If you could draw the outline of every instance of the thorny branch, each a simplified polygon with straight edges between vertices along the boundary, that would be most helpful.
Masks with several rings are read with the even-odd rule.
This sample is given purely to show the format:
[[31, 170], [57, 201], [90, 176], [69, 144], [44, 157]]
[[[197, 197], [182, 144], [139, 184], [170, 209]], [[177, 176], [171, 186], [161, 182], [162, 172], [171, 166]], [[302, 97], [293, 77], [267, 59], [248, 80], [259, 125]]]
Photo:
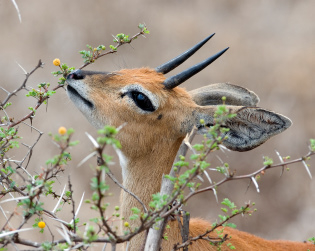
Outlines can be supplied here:
[[12, 92], [11, 93], [2, 88], [2, 89], [8, 93], [8, 94], [4, 101], [2, 102], [1, 103], [0, 107], [2, 107], [9, 101], [12, 96], [16, 95], [16, 93], [23, 89], [26, 89], [26, 84], [29, 78], [37, 69], [42, 68], [43, 64], [40, 59], [38, 63], [33, 70], [28, 73], [26, 71], [25, 74], [26, 76], [21, 86]]
[[[139, 228], [125, 236], [117, 235], [115, 231], [112, 230], [111, 226], [107, 224], [107, 220], [103, 217], [103, 224], [109, 237], [107, 238], [98, 238], [90, 242], [102, 242], [114, 244], [113, 247], [114, 249], [116, 244], [128, 241], [135, 235], [150, 228], [155, 223], [157, 218], [167, 219], [169, 216], [174, 214], [180, 208], [181, 204], [188, 201], [192, 196], [204, 191], [212, 190], [224, 183], [224, 182], [235, 179], [249, 179], [256, 176], [258, 174], [263, 171], [271, 168], [280, 167], [304, 161], [309, 157], [315, 154], [312, 150], [308, 154], [300, 158], [287, 162], [263, 167], [255, 172], [245, 175], [236, 176], [235, 174], [229, 174], [229, 176], [212, 186], [192, 192], [186, 196], [181, 203], [173, 203], [179, 194], [174, 194], [169, 203], [159, 210], [152, 212], [148, 212], [148, 216], [141, 220], [141, 224]], [[174, 247], [174, 250], [187, 247], [193, 242], [199, 239], [203, 239], [215, 243], [221, 243], [229, 237], [225, 236], [222, 238], [213, 238], [208, 236], [208, 234], [224, 224], [228, 219], [218, 224], [212, 229], [201, 235], [193, 237], [189, 236], [185, 242]], [[20, 238], [17, 232], [12, 240], [16, 243], [34, 247], [40, 247], [40, 243], [28, 241]], [[83, 242], [84, 240], [76, 235], [74, 231], [69, 238], [76, 243]], [[56, 165], [48, 169], [44, 179], [50, 178], [46, 175], [58, 166], [61, 159], [59, 159]], [[50, 242], [54, 245], [60, 243], [66, 243], [67, 239], [61, 239]], [[197, 176], [197, 172], [180, 188], [184, 189], [191, 180]], [[41, 187], [39, 187], [37, 192], [29, 198], [32, 199], [41, 194]], [[44, 212], [49, 213], [54, 219], [56, 216], [45, 209]], [[4, 179], [8, 179], [5, 174], [1, 173], [1, 175]], [[61, 153], [65, 151], [66, 147], [61, 147]], [[27, 222], [25, 221], [20, 225], [19, 229]], [[101, 179], [101, 172], [99, 172], [97, 176]], [[21, 191], [18, 191], [21, 195], [27, 195]], [[104, 211], [100, 211], [101, 215], [104, 215]], [[189, 140], [184, 144], [189, 145]], [[98, 191], [101, 198], [101, 191]], [[96, 205], [100, 208], [101, 204]], [[229, 218], [235, 217], [237, 215], [234, 215]], [[173, 205], [170, 209], [169, 205]]]
[[[29, 183], [31, 186], [31, 193], [24, 191], [30, 189], [25, 186], [19, 186], [12, 182], [10, 177], [14, 173], [9, 173], [8, 175], [1, 170], [0, 171], [1, 178], [0, 183], [4, 188], [5, 190], [0, 192], [2, 197], [9, 193], [13, 198], [12, 192], [16, 192], [27, 198], [28, 196], [29, 204], [32, 205], [37, 206], [40, 200], [39, 199], [44, 190], [44, 186], [42, 185], [35, 186], [35, 181], [32, 175], [26, 170], [33, 153], [34, 146], [38, 143], [43, 133], [31, 125], [24, 123], [25, 120], [30, 119], [32, 121], [36, 111], [49, 97], [48, 95], [38, 96], [36, 105], [31, 112], [17, 121], [13, 121], [4, 109], [9, 105], [6, 105], [12, 97], [22, 90], [29, 91], [26, 86], [28, 79], [37, 69], [42, 67], [43, 64], [40, 59], [39, 62], [33, 70], [27, 73], [20, 65], [26, 76], [21, 86], [12, 92], [10, 92], [1, 87], [3, 91], [7, 93], [7, 97], [0, 103], [0, 108], [5, 114], [8, 122], [6, 125], [8, 129], [12, 128], [22, 123], [23, 123], [39, 133], [38, 137], [32, 145], [23, 143], [21, 144], [28, 148], [28, 151], [22, 160], [12, 160], [3, 153], [2, 162], [4, 168], [7, 163], [13, 162], [17, 165], [15, 173], [21, 177], [23, 181]], [[31, 242], [19, 238], [19, 232], [28, 229], [22, 229], [32, 214], [26, 213], [23, 221], [18, 228], [18, 230], [13, 231], [11, 237], [5, 241], [2, 236], [9, 236], [9, 234], [0, 234], [0, 243], [4, 243], [3, 247], [9, 243], [20, 243], [31, 246], [40, 247], [41, 244]], [[68, 140], [66, 148], [60, 145], [61, 152], [56, 164], [49, 167], [41, 174], [39, 175], [39, 179], [45, 180], [44, 182], [57, 177], [58, 172], [62, 171], [61, 164], [62, 155], [70, 142]], [[145, 33], [143, 29], [140, 32], [127, 41], [117, 41], [115, 48], [108, 52], [97, 56], [97, 58], [116, 52], [117, 48], [126, 43], [130, 43], [139, 36]], [[106, 233], [109, 233], [110, 238], [105, 240], [112, 243], [113, 250], [115, 248], [115, 244], [111, 238], [117, 236], [108, 224]], [[56, 220], [68, 227], [69, 224], [57, 218], [55, 214], [45, 209], [41, 210]], [[51, 193], [55, 198], [60, 197], [59, 202], [62, 198], [65, 203], [70, 199], [65, 199], [52, 191]], [[118, 185], [123, 188], [111, 173], [107, 175]], [[8, 219], [7, 223], [2, 227], [2, 231], [5, 230], [6, 226], [14, 215], [13, 213]], [[73, 221], [73, 231], [75, 235], [76, 223], [75, 218]], [[119, 239], [117, 243], [124, 242], [126, 238], [117, 238]], [[64, 86], [60, 84], [52, 90], [54, 91]], [[71, 192], [70, 200], [72, 201], [74, 208], [74, 203]], [[20, 173], [17, 169], [22, 169], [24, 173]], [[25, 173], [29, 179], [23, 178]], [[24, 163], [27, 159], [28, 156], [28, 161], [24, 167]], [[49, 90], [45, 88], [44, 95]], [[133, 194], [134, 197], [140, 201], [138, 197]], [[105, 216], [104, 213], [101, 213], [104, 220]], [[105, 226], [107, 221], [102, 221]], [[80, 242], [84, 242], [82, 238]], [[144, 205], [144, 210], [147, 210]], [[82, 67], [82, 68], [88, 65], [88, 64]], [[74, 219], [75, 215], [73, 211]], [[1, 207], [2, 212], [4, 212]], [[135, 232], [132, 236], [136, 234]]]
[[76, 232], [76, 228], [75, 213], [75, 202], [73, 198], [73, 194], [72, 185], [70, 178], [70, 176], [68, 176], [68, 184], [70, 195], [71, 202], [72, 204], [72, 210], [73, 220], [72, 218], [73, 226], [73, 231], [75, 235]]
[[[245, 175], [236, 176], [235, 173], [226, 172], [226, 177], [222, 180], [212, 185], [202, 189], [195, 190], [190, 193], [182, 200], [178, 203], [173, 204], [179, 193], [175, 193], [169, 201], [170, 201], [167, 205], [171, 205], [171, 209], [164, 208], [164, 211], [159, 212], [160, 218], [165, 219], [172, 215], [184, 204], [192, 197], [199, 193], [208, 191], [212, 190], [216, 197], [216, 190], [219, 186], [228, 181], [240, 179], [255, 179], [256, 175], [268, 169], [278, 167], [284, 167], [293, 163], [302, 162], [309, 173], [309, 171], [305, 162], [309, 157], [315, 154], [314, 150], [310, 148], [310, 152], [306, 155], [300, 158], [287, 162], [280, 161], [282, 162], [274, 165], [267, 165], [252, 173]], [[160, 246], [160, 241], [162, 234], [164, 231], [165, 221], [163, 226], [163, 221], [160, 221], [158, 226], [160, 227], [158, 230], [150, 229], [148, 240], [145, 250], [157, 250]], [[195, 173], [188, 179], [185, 184], [181, 186], [178, 190], [183, 191], [189, 182], [196, 178], [200, 172], [197, 168]], [[211, 152], [212, 146], [217, 143], [221, 143], [213, 140], [210, 147], [207, 150], [205, 155], [201, 159], [201, 161], [206, 159], [207, 155]], [[171, 172], [171, 176], [174, 177], [173, 169]], [[189, 145], [189, 140], [186, 140], [186, 144]], [[257, 191], [259, 191], [257, 184], [256, 186]], [[215, 168], [214, 171], [218, 171]], [[201, 236], [198, 238], [204, 238]], [[182, 147], [184, 143], [180, 146]]]
[[217, 244], [222, 243], [227, 240], [229, 236], [225, 234], [223, 238], [220, 237], [216, 238], [208, 236], [207, 235], [211, 233], [215, 230], [220, 227], [223, 227], [228, 221], [237, 216], [246, 213], [247, 209], [251, 206], [249, 204], [245, 204], [247, 205], [240, 211], [232, 215], [225, 220], [219, 223], [220, 224], [215, 224], [212, 228], [212, 229], [207, 230], [202, 234], [194, 237], [188, 236], [187, 235], [187, 240], [183, 240], [183, 243], [181, 244], [175, 244], [173, 249], [172, 251], [178, 250], [182, 248], [186, 248], [194, 242], [201, 239], [204, 240], [206, 240], [214, 244]]
[[[15, 126], [28, 119], [31, 119], [32, 120], [35, 114], [35, 111], [31, 111], [30, 113], [25, 116], [21, 119], [16, 122], [12, 122], [9, 126], [8, 128], [11, 128]], [[37, 104], [35, 105], [34, 110], [37, 110], [49, 97], [50, 96], [46, 96], [38, 100]], [[60, 88], [64, 86], [61, 85], [59, 85], [54, 88], [51, 90], [55, 91]]]
[[[115, 38], [117, 44], [116, 44], [115, 48], [103, 53], [98, 53], [93, 55], [93, 61], [94, 61], [99, 58], [110, 54], [116, 53], [118, 48], [123, 45], [125, 44], [129, 44], [134, 40], [138, 38], [140, 36], [144, 36], [145, 34], [143, 27], [138, 33], [131, 37], [128, 41], [118, 40], [118, 39], [114, 37], [114, 40]], [[82, 69], [89, 65], [93, 63], [94, 62], [86, 62], [86, 63], [79, 67], [78, 69]], [[145, 29], [145, 26], [144, 27]]]
[[315, 151], [310, 151], [310, 152], [302, 157], [293, 160], [272, 165], [268, 165], [261, 168], [256, 171], [249, 174], [243, 175], [236, 175], [233, 173], [229, 173], [225, 178], [218, 182], [214, 185], [195, 191], [186, 196], [184, 202], [186, 202], [193, 196], [197, 194], [211, 190], [213, 190], [217, 187], [228, 181], [235, 180], [244, 179], [248, 179], [252, 180], [252, 178], [255, 178], [258, 174], [262, 173], [267, 170], [270, 169], [278, 167], [285, 167], [292, 164], [298, 163], [302, 163], [311, 156], [315, 155]]
[[[252, 182], [256, 175], [269, 169], [277, 167], [283, 167], [295, 163], [301, 162], [306, 166], [305, 161], [315, 153], [312, 149], [308, 154], [300, 158], [294, 160], [273, 165], [267, 165], [252, 173], [245, 175], [237, 175], [229, 172], [225, 173], [225, 178], [215, 184], [202, 189], [197, 189], [192, 191], [182, 199], [178, 199], [179, 191], [183, 191], [191, 181], [203, 173], [199, 166], [195, 173], [189, 177], [183, 185], [176, 192], [172, 194], [174, 186], [170, 180], [164, 178], [161, 194], [166, 194], [170, 195], [167, 203], [161, 208], [157, 210], [149, 210], [137, 196], [126, 189], [119, 183], [109, 169], [106, 173], [118, 186], [130, 194], [141, 203], [146, 216], [140, 218], [140, 224], [138, 228], [131, 231], [125, 235], [119, 235], [110, 224], [111, 219], [106, 217], [105, 210], [102, 206], [101, 201], [105, 196], [100, 187], [97, 188], [98, 198], [96, 205], [100, 215], [101, 223], [98, 224], [100, 228], [106, 235], [106, 237], [99, 237], [92, 239], [87, 239], [76, 234], [76, 215], [70, 180], [69, 181], [70, 198], [63, 199], [63, 192], [60, 196], [53, 192], [51, 194], [55, 197], [60, 197], [65, 202], [70, 200], [72, 204], [73, 221], [73, 228], [70, 223], [62, 220], [55, 215], [55, 210], [51, 211], [43, 208], [42, 212], [59, 222], [68, 229], [64, 231], [65, 237], [55, 241], [53, 236], [51, 242], [52, 246], [64, 243], [68, 243], [70, 247], [84, 245], [81, 243], [111, 243], [113, 251], [116, 249], [116, 244], [126, 242], [139, 233], [144, 231], [153, 230], [151, 227], [155, 224], [160, 225], [158, 234], [154, 233], [153, 238], [157, 236], [160, 242], [167, 221], [171, 217], [179, 217], [181, 212], [180, 207], [190, 199], [194, 195], [211, 190], [215, 192], [217, 187], [228, 181], [242, 179], [248, 179]], [[9, 175], [0, 170], [0, 183], [4, 188], [5, 191], [1, 191], [0, 196], [4, 196], [9, 193], [14, 199], [14, 197], [11, 193], [15, 192], [23, 196], [27, 196], [30, 202], [29, 204], [39, 205], [41, 196], [44, 191], [44, 185], [35, 185], [33, 178], [26, 169], [31, 158], [34, 147], [40, 139], [43, 133], [31, 125], [25, 124], [40, 133], [34, 143], [30, 146], [23, 144], [30, 149], [21, 161], [14, 161], [7, 157], [1, 159], [3, 168], [6, 162], [12, 162], [16, 164], [18, 169], [22, 169], [29, 179], [22, 177], [27, 186], [18, 186], [12, 182]], [[226, 235], [222, 237], [215, 238], [207, 236], [212, 232], [219, 227], [221, 227], [229, 220], [239, 214], [245, 213], [249, 205], [247, 205], [244, 210], [232, 215], [223, 221], [201, 235], [197, 236], [189, 236], [188, 229], [189, 219], [185, 218], [182, 225], [183, 233], [183, 243], [174, 246], [174, 250], [185, 249], [195, 241], [201, 239], [206, 240], [215, 244], [224, 242], [229, 237]], [[8, 225], [10, 221], [14, 216], [14, 212], [12, 212], [0, 232], [0, 242], [4, 247], [9, 243], [21, 244], [27, 246], [40, 248], [43, 244], [20, 238], [19, 231], [8, 231]], [[58, 173], [63, 171], [62, 164], [62, 155], [69, 146], [70, 136], [64, 145], [59, 145], [60, 149], [60, 153], [56, 163], [45, 169], [38, 177], [45, 182], [53, 178], [56, 178]], [[2, 88], [8, 95], [0, 105], [2, 109], [12, 96], [25, 88], [29, 77], [39, 68], [43, 65], [40, 60], [37, 65], [31, 72], [27, 73], [25, 79], [20, 87], [13, 92], [9, 92]], [[117, 48], [126, 43], [129, 43], [145, 32], [140, 31], [127, 42], [118, 40], [115, 49], [102, 54], [96, 54], [95, 59], [116, 52]], [[186, 138], [179, 151], [176, 162], [178, 161], [180, 155], [185, 156], [195, 132], [193, 131], [188, 138]], [[11, 128], [21, 123], [27, 119], [31, 119], [34, 115], [34, 110], [27, 115], [16, 122], [10, 121], [7, 127]], [[105, 146], [96, 149], [101, 166], [105, 164], [102, 153], [103, 153]], [[16, 230], [25, 231], [22, 228], [27, 222], [31, 215], [28, 212]], [[221, 142], [214, 140], [205, 154], [200, 160], [205, 160], [214, 145]], [[99, 185], [103, 178], [103, 174], [102, 170], [97, 169], [96, 176]], [[34, 109], [37, 110], [40, 106], [49, 97], [47, 96], [38, 100], [37, 104]], [[175, 177], [178, 175], [180, 167], [176, 172], [173, 168], [170, 176]], [[146, 243], [152, 243], [150, 232]], [[81, 69], [92, 63], [88, 62], [81, 66]], [[56, 90], [64, 85], [59, 85], [52, 90]], [[24, 168], [23, 165], [28, 156], [28, 161]], [[17, 175], [23, 176], [20, 172], [16, 171]], [[27, 190], [30, 185], [31, 191]], [[257, 190], [259, 185], [255, 185]], [[39, 212], [35, 212], [40, 216]]]

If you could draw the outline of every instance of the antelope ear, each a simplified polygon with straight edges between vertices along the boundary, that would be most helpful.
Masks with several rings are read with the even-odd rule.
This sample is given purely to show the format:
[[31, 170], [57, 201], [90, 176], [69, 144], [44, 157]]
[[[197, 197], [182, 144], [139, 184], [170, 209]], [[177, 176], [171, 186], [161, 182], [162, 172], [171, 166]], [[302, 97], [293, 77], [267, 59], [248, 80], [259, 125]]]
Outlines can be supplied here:
[[255, 107], [259, 101], [258, 96], [253, 92], [245, 88], [227, 83], [216, 83], [218, 84], [213, 84], [193, 90], [189, 92], [191, 96], [195, 103], [201, 106], [213, 105], [217, 105], [222, 104], [222, 97], [225, 96], [226, 98], [225, 104], [227, 105], [242, 106]]
[[[223, 145], [232, 150], [237, 151], [247, 151], [255, 148], [267, 141], [271, 137], [280, 133], [287, 129], [292, 124], [291, 120], [284, 116], [276, 113], [259, 108], [255, 108], [231, 106], [226, 107], [238, 115], [226, 121], [224, 127], [231, 129], [226, 133], [227, 139], [223, 141]], [[200, 124], [200, 119], [204, 119], [206, 125], [213, 126], [213, 115], [216, 108], [214, 107], [200, 107], [199, 112], [194, 113], [197, 115], [195, 119], [198, 130], [199, 133], [203, 134], [207, 133], [207, 128], [206, 128]]]

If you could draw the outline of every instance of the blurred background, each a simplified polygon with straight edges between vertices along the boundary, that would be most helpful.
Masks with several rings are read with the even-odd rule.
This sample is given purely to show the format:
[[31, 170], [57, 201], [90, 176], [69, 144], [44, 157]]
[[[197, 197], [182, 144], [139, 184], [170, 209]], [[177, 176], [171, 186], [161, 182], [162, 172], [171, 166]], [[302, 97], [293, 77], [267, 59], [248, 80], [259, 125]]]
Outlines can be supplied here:
[[[139, 38], [130, 45], [120, 47], [118, 53], [104, 57], [85, 69], [112, 71], [124, 68], [135, 68], [145, 66], [155, 67], [183, 52], [210, 34], [217, 33], [200, 51], [171, 74], [179, 72], [230, 45], [228, 52], [209, 67], [183, 84], [187, 90], [218, 82], [228, 82], [245, 87], [255, 92], [260, 98], [259, 106], [288, 116], [293, 122], [292, 127], [253, 151], [242, 153], [229, 152], [217, 154], [238, 174], [247, 174], [263, 166], [263, 156], [268, 156], [279, 162], [275, 150], [282, 155], [297, 158], [307, 153], [309, 138], [315, 138], [314, 98], [315, 94], [315, 34], [314, 1], [281, 0], [239, 1], [223, 0], [219, 1], [185, 0], [160, 1], [128, 0], [106, 1], [60, 0], [22, 1], [16, 0], [21, 14], [21, 24], [12, 1], [0, 0], [0, 68], [1, 76], [0, 85], [10, 91], [19, 87], [25, 78], [19, 64], [27, 71], [33, 70], [40, 58], [46, 65], [37, 71], [28, 81], [28, 86], [36, 87], [40, 82], [49, 82], [55, 87], [58, 81], [50, 73], [58, 69], [52, 64], [53, 58], [59, 58], [70, 66], [79, 67], [83, 62], [78, 51], [86, 49], [86, 45], [113, 44], [111, 36], [120, 33], [135, 35], [138, 31], [137, 25], [144, 22], [151, 33], [144, 38]], [[240, 206], [249, 201], [256, 202], [257, 212], [250, 217], [240, 217], [233, 220], [239, 229], [269, 239], [285, 239], [302, 241], [315, 235], [314, 223], [315, 211], [315, 181], [310, 179], [301, 163], [294, 165], [280, 177], [281, 168], [268, 170], [259, 182], [261, 192], [257, 193], [252, 183], [247, 189], [249, 180], [229, 182], [220, 187], [218, 191], [219, 202], [227, 197]], [[49, 132], [56, 133], [60, 126], [71, 127], [76, 130], [73, 139], [80, 140], [80, 144], [71, 150], [73, 160], [55, 185], [57, 191], [62, 190], [69, 174], [74, 184], [74, 194], [78, 205], [83, 192], [90, 196], [90, 179], [93, 175], [95, 159], [78, 168], [77, 164], [93, 149], [84, 132], [97, 136], [96, 131], [68, 99], [64, 90], [60, 89], [49, 101], [47, 109], [43, 105], [36, 114], [33, 125], [45, 134], [35, 148], [29, 170], [39, 172], [45, 165], [45, 161], [59, 152], [48, 136]], [[216, 221], [221, 205], [217, 204], [214, 195], [210, 192], [195, 197], [187, 206], [193, 217], [202, 217], [212, 221]], [[26, 98], [21, 91], [18, 96], [12, 99], [13, 105], [7, 109], [11, 117], [20, 118], [29, 112], [27, 106], [35, 106], [35, 99]], [[24, 143], [31, 145], [39, 135], [22, 124], [20, 130]], [[111, 183], [113, 195], [107, 199], [113, 207], [119, 203], [119, 190]], [[80, 222], [87, 221], [91, 215], [87, 205], [79, 213]], [[115, 157], [116, 165], [111, 168], [120, 180], [121, 170]], [[209, 160], [213, 167], [221, 164], [215, 153]], [[14, 158], [20, 158], [27, 152], [26, 148], [20, 150]], [[315, 161], [310, 160], [311, 170], [314, 177]], [[62, 214], [62, 218], [70, 222], [71, 215]], [[58, 224], [48, 221], [51, 227]], [[52, 201], [50, 208], [54, 207], [56, 201]], [[1, 91], [0, 98], [7, 95]], [[108, 208], [109, 216], [113, 210]], [[45, 238], [50, 239], [49, 232]]]

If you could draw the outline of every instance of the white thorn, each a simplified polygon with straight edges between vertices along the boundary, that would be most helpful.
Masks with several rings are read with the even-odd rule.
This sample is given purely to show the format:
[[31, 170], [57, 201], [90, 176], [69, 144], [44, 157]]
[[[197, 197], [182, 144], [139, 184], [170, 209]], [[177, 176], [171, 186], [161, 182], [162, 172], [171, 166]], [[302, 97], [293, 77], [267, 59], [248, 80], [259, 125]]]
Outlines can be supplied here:
[[14, 201], [21, 200], [29, 198], [29, 196], [23, 196], [21, 197], [15, 197], [17, 198], [14, 197], [10, 199], [6, 199], [6, 200], [0, 202], [0, 204], [3, 203], [11, 201]]
[[302, 162], [310, 178], [311, 180], [312, 178], [312, 176], [310, 171], [305, 161], [303, 160]]
[[225, 151], [230, 151], [228, 152], [232, 151], [223, 145], [221, 144], [220, 143], [219, 147], [222, 152], [225, 153]]
[[82, 166], [85, 162], [97, 154], [94, 152], [93, 152], [88, 155], [82, 160], [80, 162], [77, 166], [78, 167]]
[[[283, 163], [284, 163], [283, 159], [280, 154], [276, 149], [275, 151], [276, 153], [279, 158], [280, 162]], [[283, 175], [284, 170], [284, 166], [282, 166], [280, 177]]]
[[126, 247], [126, 251], [129, 251], [130, 243], [130, 241], [128, 241]]
[[210, 183], [211, 185], [212, 183], [212, 181], [209, 175], [205, 170], [204, 173]]
[[199, 175], [197, 175], [197, 178], [202, 182], [204, 182], [203, 178]]
[[[84, 191], [80, 201], [79, 205], [74, 216], [75, 219], [78, 214], [83, 201], [84, 196], [85, 192]], [[70, 223], [71, 225], [73, 222], [73, 218]]]
[[21, 17], [21, 16], [18, 6], [15, 1], [16, 0], [11, 0], [13, 4], [16, 9], [20, 23], [22, 22]]
[[61, 226], [63, 230], [63, 232], [59, 229], [57, 229], [57, 230], [62, 237], [66, 240], [69, 245], [71, 245], [71, 242], [70, 237], [67, 232], [63, 224], [61, 224]]
[[224, 164], [223, 160], [217, 155], [216, 156], [221, 163], [222, 164]]
[[24, 229], [21, 229], [7, 232], [0, 234], [0, 238], [13, 234], [20, 232], [32, 230], [34, 230], [34, 228], [28, 228]]
[[60, 219], [51, 217], [50, 216], [46, 216], [47, 218], [57, 221], [66, 225], [69, 225], [69, 223]]
[[212, 189], [212, 190], [216, 199], [217, 205], [218, 203], [218, 199], [217, 192], [215, 188]]
[[260, 192], [258, 184], [255, 178], [255, 177], [252, 176], [251, 179], [255, 186], [258, 193]]
[[107, 244], [108, 243], [105, 243], [102, 249], [102, 251], [105, 251]]
[[57, 203], [55, 207], [52, 212], [52, 213], [56, 213], [55, 212], [57, 209], [63, 197], [64, 191], [65, 193], [66, 186], [67, 185], [65, 185], [63, 190]]
[[117, 36], [112, 35], [112, 36], [116, 41], [118, 44], [118, 41], [116, 37]]
[[99, 149], [100, 147], [96, 140], [88, 133], [86, 131], [85, 133], [92, 143], [96, 149]]
[[27, 74], [27, 71], [17, 62], [16, 62], [20, 68], [21, 68], [25, 75]]
[[279, 158], [280, 162], [283, 163], [284, 163], [283, 159], [280, 154], [276, 149], [275, 151], [276, 153]]
[[18, 166], [23, 170], [23, 171], [27, 173], [27, 174], [31, 179], [32, 180], [32, 184], [36, 183], [35, 182], [35, 180], [31, 174], [21, 165]]
[[192, 154], [197, 154], [197, 153], [190, 143], [187, 136], [189, 135], [187, 135], [183, 141], [188, 148], [194, 153]]

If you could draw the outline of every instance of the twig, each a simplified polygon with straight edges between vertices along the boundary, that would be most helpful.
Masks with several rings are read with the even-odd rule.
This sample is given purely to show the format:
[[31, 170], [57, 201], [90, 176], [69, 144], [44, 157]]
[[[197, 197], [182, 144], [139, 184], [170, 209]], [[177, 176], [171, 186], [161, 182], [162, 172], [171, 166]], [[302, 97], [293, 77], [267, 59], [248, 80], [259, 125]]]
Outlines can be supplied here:
[[[134, 40], [141, 35], [143, 36], [145, 34], [142, 29], [140, 32], [135, 35], [128, 41], [127, 42], [123, 41], [117, 41], [117, 46], [116, 44], [115, 49], [111, 49], [110, 51], [105, 52], [101, 54], [97, 54], [95, 58], [92, 59], [95, 60], [101, 57], [105, 56], [109, 54], [112, 54], [117, 52], [117, 48], [125, 44], [129, 44]], [[93, 63], [94, 62], [87, 62], [78, 68], [78, 69], [82, 69], [89, 65]]]
[[25, 169], [26, 169], [30, 161], [32, 155], [33, 149], [37, 143], [38, 143], [40, 139], [43, 134], [43, 132], [42, 132], [33, 126], [28, 124], [24, 122], [22, 123], [30, 127], [35, 130], [39, 133], [38, 137], [34, 143], [33, 142], [32, 146], [28, 146], [29, 150], [22, 160], [21, 160], [20, 164], [22, 165], [25, 160], [27, 157], [28, 156], [29, 156], [28, 161], [25, 167]]
[[185, 197], [184, 202], [185, 202], [193, 196], [200, 193], [207, 191], [212, 190], [226, 182], [231, 180], [250, 179], [265, 170], [278, 167], [282, 167], [288, 165], [290, 165], [296, 163], [302, 162], [309, 157], [313, 155], [315, 155], [315, 152], [312, 152], [312, 151], [300, 158], [298, 158], [294, 160], [283, 163], [279, 163], [279, 164], [265, 166], [254, 172], [249, 174], [236, 176], [237, 175], [232, 175], [225, 178], [218, 182], [214, 185], [209, 186], [205, 188], [195, 191], [192, 193], [191, 193]]
[[145, 211], [147, 214], [148, 210], [144, 204], [139, 197], [132, 192], [125, 188], [115, 177], [112, 172], [108, 169], [108, 173], [107, 171], [106, 173], [111, 180], [122, 189], [127, 193], [134, 197], [142, 206], [144, 211]]
[[40, 68], [44, 65], [43, 64], [40, 59], [38, 63], [35, 67], [31, 72], [27, 73], [25, 79], [20, 87], [13, 91], [14, 92], [9, 93], [5, 100], [2, 102], [0, 106], [2, 107], [8, 102], [11, 97], [21, 90], [24, 89], [29, 77], [39, 68]]
[[73, 194], [72, 185], [70, 179], [70, 174], [68, 177], [68, 185], [70, 193], [70, 197], [72, 204], [72, 210], [73, 220], [72, 218], [73, 225], [73, 229], [74, 233], [76, 233], [76, 229], [75, 214], [75, 203], [73, 199]]
[[[18, 121], [16, 122], [12, 122], [8, 127], [8, 129], [15, 126], [28, 119], [29, 119], [33, 120], [32, 119], [35, 114], [35, 113], [36, 112], [32, 111], [31, 112]], [[39, 99], [35, 107], [34, 106], [34, 110], [36, 110], [50, 97], [48, 96], [43, 97], [40, 101]], [[59, 85], [54, 88], [51, 90], [55, 91], [60, 88], [64, 86], [61, 85]]]
[[[246, 213], [247, 209], [249, 208], [249, 204], [248, 204], [238, 212], [228, 217], [223, 221], [221, 223], [217, 224], [210, 229], [205, 231], [204, 233], [194, 237], [188, 238], [188, 240], [179, 245], [175, 245], [172, 251], [178, 250], [182, 248], [185, 248], [192, 244], [192, 242], [202, 239], [209, 241], [214, 244], [222, 243], [227, 240], [228, 236], [228, 235], [223, 236], [225, 237], [214, 238], [207, 236], [208, 234], [213, 232], [216, 229], [223, 226], [230, 220], [238, 215], [240, 215]], [[217, 240], [218, 238], [218, 242]]]
[[[182, 243], [186, 243], [188, 241], [189, 235], [189, 226], [190, 214], [188, 214], [184, 211], [180, 212], [182, 213], [183, 222], [181, 221], [180, 216], [176, 216], [176, 218], [178, 222], [180, 229], [182, 239]], [[188, 251], [188, 245], [183, 248], [183, 251]]]

